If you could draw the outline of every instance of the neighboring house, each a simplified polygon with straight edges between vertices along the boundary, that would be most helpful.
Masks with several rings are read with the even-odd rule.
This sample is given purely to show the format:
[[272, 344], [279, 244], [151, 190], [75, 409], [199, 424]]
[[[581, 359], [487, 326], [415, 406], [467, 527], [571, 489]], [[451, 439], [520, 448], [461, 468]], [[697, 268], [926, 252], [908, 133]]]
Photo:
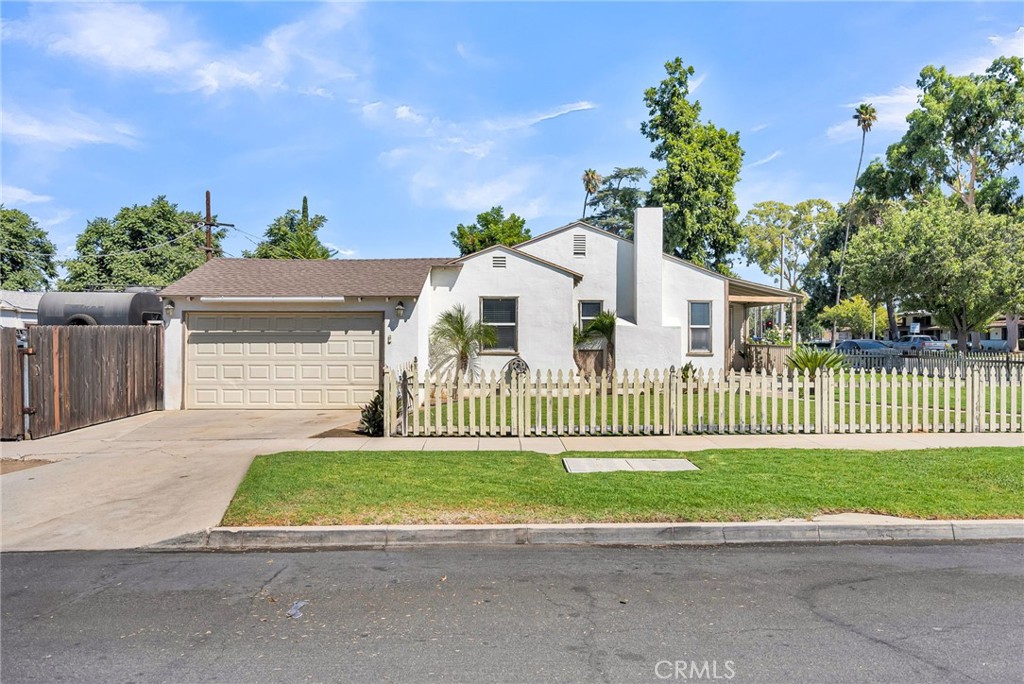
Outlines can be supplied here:
[[896, 314], [898, 337], [914, 334], [930, 335], [934, 339], [938, 340], [955, 341], [956, 337], [952, 331], [938, 323], [930, 312], [921, 310], [920, 311], [900, 312]]
[[999, 314], [988, 324], [986, 332], [981, 334], [981, 340], [1002, 341], [1006, 342], [1006, 348], [1011, 351], [1024, 351], [1024, 317]]
[[37, 314], [39, 302], [43, 294], [42, 292], [29, 292], [6, 290], [0, 290], [0, 328], [6, 327], [23, 329], [30, 325], [35, 325], [37, 321]]
[[733, 368], [741, 357], [748, 307], [785, 303], [795, 308], [802, 295], [728, 277], [662, 253], [662, 210], [641, 208], [636, 215], [635, 243], [578, 221], [513, 247], [497, 246], [457, 259], [299, 260], [214, 259], [161, 291], [167, 315], [165, 354], [165, 407], [170, 408], [262, 407], [269, 408], [352, 408], [366, 404], [381, 385], [382, 366], [397, 367], [418, 358], [421, 372], [426, 370], [430, 326], [441, 313], [459, 303], [498, 332], [498, 345], [480, 354], [476, 366], [485, 372], [502, 370], [511, 359], [521, 356], [533, 370], [574, 369], [572, 326], [584, 324], [601, 310], [616, 311], [615, 366], [619, 369], [663, 369], [688, 363], [711, 369]]
[[[969, 341], [972, 346], [979, 346], [981, 341], [1005, 341], [1009, 350], [1015, 350], [1024, 338], [1024, 318], [1017, 316], [1008, 317], [1004, 314], [998, 314], [983, 331], [970, 334]], [[930, 312], [924, 311], [898, 312], [897, 317], [899, 336], [911, 334], [927, 334], [936, 339], [955, 343], [957, 338], [953, 330], [938, 323]]]

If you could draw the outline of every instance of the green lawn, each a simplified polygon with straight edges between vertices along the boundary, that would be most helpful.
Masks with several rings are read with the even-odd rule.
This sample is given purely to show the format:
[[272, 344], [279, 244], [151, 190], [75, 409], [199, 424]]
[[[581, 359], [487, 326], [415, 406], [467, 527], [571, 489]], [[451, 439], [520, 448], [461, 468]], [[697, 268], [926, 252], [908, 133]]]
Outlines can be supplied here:
[[1024, 448], [968, 448], [889, 452], [806, 450], [714, 450], [682, 454], [671, 452], [564, 454], [579, 457], [686, 457], [702, 469], [698, 472], [660, 473], [638, 472], [566, 474], [560, 457], [527, 452], [289, 452], [256, 458], [224, 516], [224, 525], [252, 525], [685, 521], [724, 521], [809, 517], [821, 513], [856, 511], [932, 519], [1024, 517]]

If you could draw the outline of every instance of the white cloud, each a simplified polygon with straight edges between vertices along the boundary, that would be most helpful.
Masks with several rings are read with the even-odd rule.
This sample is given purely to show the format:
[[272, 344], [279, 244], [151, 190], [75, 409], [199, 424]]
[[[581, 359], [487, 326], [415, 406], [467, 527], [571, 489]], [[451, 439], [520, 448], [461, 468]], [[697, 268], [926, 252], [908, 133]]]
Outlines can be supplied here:
[[[906, 129], [906, 116], [918, 106], [917, 100], [919, 92], [915, 85], [899, 85], [884, 93], [864, 96], [858, 102], [842, 105], [851, 113], [851, 118], [828, 127], [826, 134], [829, 139], [838, 142], [847, 142], [861, 138], [861, 130], [852, 119], [852, 114], [857, 105], [863, 102], [868, 102], [875, 106], [878, 118], [872, 129], [901, 133]], [[979, 49], [975, 55], [954, 64], [948, 69], [955, 74], [982, 73], [997, 56], [1015, 56], [1024, 57], [1024, 25], [1011, 34], [989, 36], [986, 45]]]
[[[535, 171], [527, 167], [523, 167], [494, 178], [477, 182], [470, 181], [458, 184], [450, 188], [443, 193], [445, 205], [456, 210], [471, 212], [480, 210], [485, 207], [510, 204], [521, 199], [526, 190], [530, 187]], [[517, 207], [515, 213], [520, 213], [521, 209]]]
[[301, 93], [323, 97], [332, 95], [328, 85], [341, 80], [354, 80], [357, 70], [344, 62], [362, 62], [349, 54], [355, 51], [356, 40], [346, 40], [339, 36], [351, 26], [359, 10], [356, 4], [324, 3], [297, 21], [275, 27], [257, 43], [233, 49], [222, 48], [217, 38], [203, 39], [181, 8], [123, 3], [33, 4], [26, 19], [6, 22], [3, 27], [4, 40], [18, 40], [41, 48], [51, 55], [68, 57], [116, 72], [158, 76], [166, 80], [174, 90], [197, 91], [209, 94], [236, 88], [256, 90], [293, 89]]
[[483, 55], [472, 45], [465, 42], [456, 42], [455, 50], [461, 59], [470, 65], [478, 67], [487, 67], [494, 65], [494, 60]]
[[79, 112], [66, 109], [58, 112], [48, 112], [45, 116], [37, 116], [25, 113], [19, 110], [3, 110], [0, 116], [3, 121], [3, 137], [15, 143], [26, 144], [38, 144], [63, 150], [89, 144], [112, 144], [130, 147], [136, 143], [138, 135], [131, 125], [114, 119], [100, 120]]
[[563, 116], [574, 112], [590, 110], [597, 107], [593, 103], [586, 101], [582, 101], [563, 105], [545, 112], [499, 119], [484, 122], [482, 127], [496, 131], [504, 131], [528, 128], [542, 122]]
[[762, 123], [752, 127], [748, 130], [748, 134], [756, 133], [766, 129], [770, 126], [770, 124]]
[[394, 115], [396, 120], [407, 121], [416, 124], [423, 123], [426, 119], [422, 116], [414, 111], [409, 105], [402, 105], [395, 108]]
[[689, 81], [688, 84], [689, 93], [692, 94], [696, 93], [697, 91], [706, 80], [709, 74], [706, 73], [702, 73], [692, 80]]
[[38, 225], [44, 229], [49, 231], [62, 224], [75, 215], [75, 212], [67, 209], [58, 209], [53, 213], [37, 220]]
[[1015, 56], [1024, 58], [1024, 25], [1017, 28], [1015, 32], [1005, 35], [993, 35], [988, 37], [987, 44], [978, 54], [953, 64], [949, 70], [955, 74], [982, 73], [989, 67], [994, 59], [1000, 56]]
[[324, 246], [336, 252], [336, 256], [340, 257], [349, 258], [356, 256], [358, 252], [354, 249], [346, 248], [330, 242], [323, 242]]
[[[542, 215], [553, 203], [546, 198], [554, 191], [544, 180], [545, 174], [551, 175], [551, 160], [521, 162], [521, 154], [511, 152], [514, 146], [546, 121], [596, 107], [592, 102], [581, 101], [561, 105], [537, 112], [467, 121], [455, 121], [425, 116], [408, 104], [385, 105], [379, 102], [366, 104], [354, 103], [375, 129], [391, 137], [393, 146], [377, 156], [381, 164], [406, 179], [412, 200], [417, 204], [475, 213], [498, 204], [526, 218]], [[391, 112], [392, 116], [381, 116], [384, 111]]]
[[766, 157], [745, 166], [746, 169], [750, 169], [765, 165], [776, 159], [782, 155], [781, 149], [774, 151]]
[[361, 112], [364, 118], [372, 120], [376, 118], [383, 107], [383, 102], [376, 101], [371, 103], [363, 104], [360, 108]]
[[826, 133], [830, 140], [844, 142], [861, 138], [861, 130], [853, 118], [853, 112], [860, 103], [870, 103], [876, 108], [877, 119], [872, 129], [901, 132], [906, 128], [906, 116], [917, 107], [918, 89], [900, 85], [883, 94], [866, 95], [857, 102], [844, 104], [843, 108], [850, 112], [850, 118], [841, 123], [837, 123], [829, 127]]
[[3, 185], [0, 188], [0, 204], [4, 204], [9, 206], [51, 202], [52, 197], [38, 194], [26, 189], [15, 186]]

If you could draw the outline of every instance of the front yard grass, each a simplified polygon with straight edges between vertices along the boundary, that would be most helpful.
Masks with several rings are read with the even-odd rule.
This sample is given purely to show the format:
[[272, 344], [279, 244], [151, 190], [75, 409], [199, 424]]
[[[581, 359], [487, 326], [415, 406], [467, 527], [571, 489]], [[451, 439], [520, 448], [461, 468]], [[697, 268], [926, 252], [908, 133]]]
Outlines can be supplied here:
[[[529, 452], [289, 452], [257, 457], [227, 510], [222, 524], [231, 526], [286, 525], [460, 523], [525, 523], [699, 521], [741, 521], [790, 517], [809, 518], [822, 513], [865, 512], [927, 519], [1024, 518], [1024, 448], [960, 448], [882, 452], [810, 450], [713, 450], [698, 452], [567, 453], [552, 456]], [[561, 464], [561, 457], [688, 457], [701, 471], [664, 473], [638, 472], [567, 474]]]

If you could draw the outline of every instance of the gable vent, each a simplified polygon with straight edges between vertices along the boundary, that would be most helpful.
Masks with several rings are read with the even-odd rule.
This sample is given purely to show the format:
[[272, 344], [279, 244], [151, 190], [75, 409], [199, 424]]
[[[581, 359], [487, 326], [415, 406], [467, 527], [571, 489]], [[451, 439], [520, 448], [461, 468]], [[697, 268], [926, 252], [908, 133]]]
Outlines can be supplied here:
[[573, 235], [573, 256], [578, 257], [586, 257], [586, 235], [582, 234]]
[[504, 255], [496, 255], [492, 257], [492, 264], [493, 268], [499, 268], [503, 269], [506, 268], [506, 261], [507, 257]]

